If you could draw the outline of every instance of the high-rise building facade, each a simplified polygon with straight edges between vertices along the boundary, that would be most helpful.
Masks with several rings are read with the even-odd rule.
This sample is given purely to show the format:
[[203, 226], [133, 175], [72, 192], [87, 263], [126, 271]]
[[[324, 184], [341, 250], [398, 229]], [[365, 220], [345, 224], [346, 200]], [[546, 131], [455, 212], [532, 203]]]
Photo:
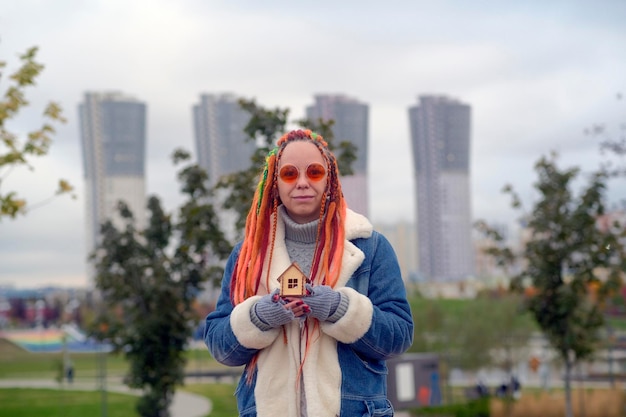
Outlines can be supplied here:
[[443, 96], [419, 96], [419, 104], [409, 108], [409, 115], [416, 190], [417, 230], [420, 275], [427, 280], [444, 281], [461, 280], [473, 274], [474, 264], [471, 236], [470, 153], [471, 106], [454, 99]]
[[[235, 173], [249, 168], [251, 164], [251, 158], [258, 145], [247, 137], [244, 130], [251, 117], [249, 113], [243, 110], [239, 104], [237, 97], [232, 94], [201, 94], [199, 103], [193, 106], [193, 113], [195, 146], [198, 163], [208, 173], [210, 185], [215, 185], [222, 176]], [[218, 215], [226, 236], [233, 242], [239, 238], [236, 226], [237, 213], [231, 210], [218, 210]], [[215, 191], [215, 201], [219, 206], [228, 196], [227, 190], [221, 189]]]
[[417, 253], [416, 230], [413, 223], [405, 221], [390, 223], [380, 223], [374, 224], [374, 228], [385, 236], [394, 249], [403, 278], [405, 282], [413, 282], [417, 281], [417, 260], [415, 254]]
[[335, 122], [332, 129], [336, 145], [343, 141], [348, 141], [355, 145], [357, 149], [356, 160], [352, 163], [353, 175], [341, 177], [342, 188], [349, 207], [359, 213], [369, 217], [368, 186], [368, 132], [369, 110], [368, 105], [353, 98], [342, 95], [319, 94], [314, 96], [314, 104], [306, 107], [306, 117], [313, 121], [319, 118], [326, 120], [331, 119]]
[[89, 92], [84, 95], [84, 101], [79, 104], [80, 127], [85, 184], [87, 231], [89, 254], [97, 245], [101, 224], [110, 219], [120, 227], [117, 205], [120, 200], [125, 202], [132, 211], [139, 227], [144, 227], [146, 223], [145, 151], [146, 145], [146, 104], [117, 92]]
[[221, 176], [250, 168], [251, 158], [256, 148], [256, 142], [247, 139], [244, 129], [250, 119], [250, 114], [242, 109], [238, 102], [238, 98], [231, 94], [201, 94], [199, 103], [193, 106], [193, 115], [196, 153], [199, 165], [207, 171], [210, 183], [214, 184], [218, 182]]

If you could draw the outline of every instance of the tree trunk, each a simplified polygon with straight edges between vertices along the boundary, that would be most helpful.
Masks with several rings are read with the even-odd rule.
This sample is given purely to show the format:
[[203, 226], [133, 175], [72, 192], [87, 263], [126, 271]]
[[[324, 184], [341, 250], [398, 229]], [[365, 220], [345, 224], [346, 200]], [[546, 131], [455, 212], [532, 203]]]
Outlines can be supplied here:
[[572, 362], [568, 357], [565, 362], [565, 379], [564, 384], [565, 382], [565, 417], [573, 417], [572, 401], [571, 396], [571, 382]]
[[580, 417], [585, 417], [586, 415], [585, 404], [585, 398], [584, 381], [582, 369], [582, 363], [578, 363], [577, 370], [578, 368], [579, 386], [579, 405], [580, 409], [579, 414]]
[[451, 380], [451, 360], [449, 356], [445, 352], [444, 354], [446, 365], [444, 374], [445, 382], [445, 392], [443, 404], [453, 404], [453, 394]]
[[506, 347], [506, 354], [505, 365], [506, 371], [509, 376], [509, 383], [510, 385], [507, 391], [505, 399], [506, 400], [505, 415], [507, 417], [511, 417], [513, 412], [513, 401], [514, 403], [512, 388], [513, 390], [513, 385], [511, 380], [513, 364], [512, 361], [511, 349]]

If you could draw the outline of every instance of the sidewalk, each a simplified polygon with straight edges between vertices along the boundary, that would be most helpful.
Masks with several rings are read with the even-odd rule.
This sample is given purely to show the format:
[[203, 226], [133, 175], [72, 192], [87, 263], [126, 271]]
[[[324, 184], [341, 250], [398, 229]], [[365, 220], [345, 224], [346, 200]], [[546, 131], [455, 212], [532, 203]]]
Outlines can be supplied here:
[[205, 417], [212, 411], [212, 405], [210, 400], [205, 397], [178, 389], [175, 393], [170, 409], [172, 417]]
[[[171, 417], [205, 417], [211, 412], [212, 406], [210, 400], [202, 396], [177, 389], [174, 396], [170, 409]], [[7, 379], [5, 380], [0, 379], [0, 387], [5, 388], [49, 388], [54, 389], [96, 391], [100, 389], [96, 382], [82, 381], [77, 381], [71, 384], [68, 383], [60, 384], [52, 380]], [[132, 390], [126, 386], [121, 384], [110, 384], [107, 388], [107, 392], [116, 392], [134, 395], [138, 395], [137, 390]]]

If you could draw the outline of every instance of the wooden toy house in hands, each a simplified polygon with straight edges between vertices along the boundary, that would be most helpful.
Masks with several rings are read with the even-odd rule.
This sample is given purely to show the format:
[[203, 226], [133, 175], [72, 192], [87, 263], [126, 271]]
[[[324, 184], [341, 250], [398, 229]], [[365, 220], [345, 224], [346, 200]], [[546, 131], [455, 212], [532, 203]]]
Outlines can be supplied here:
[[280, 297], [302, 297], [306, 295], [306, 288], [305, 286], [308, 281], [308, 277], [303, 273], [297, 263], [293, 262], [279, 277], [278, 280], [280, 284]]

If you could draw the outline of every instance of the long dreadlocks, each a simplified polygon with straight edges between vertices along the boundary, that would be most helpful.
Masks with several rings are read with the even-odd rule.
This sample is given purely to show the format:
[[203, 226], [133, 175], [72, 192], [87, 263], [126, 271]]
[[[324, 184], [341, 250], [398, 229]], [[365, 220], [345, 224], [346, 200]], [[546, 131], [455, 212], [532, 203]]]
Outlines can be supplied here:
[[[231, 278], [231, 299], [235, 305], [256, 294], [258, 290], [266, 258], [269, 257], [266, 278], [268, 280], [275, 240], [278, 208], [281, 203], [277, 186], [277, 167], [285, 147], [295, 141], [308, 141], [316, 145], [326, 162], [328, 169], [327, 187], [321, 204], [316, 244], [310, 277], [316, 284], [335, 286], [338, 281], [344, 247], [345, 231], [344, 224], [347, 207], [341, 189], [337, 162], [323, 137], [309, 130], [294, 130], [282, 136], [277, 142], [277, 146], [268, 153], [246, 221], [244, 238], [240, 253]], [[266, 288], [270, 287], [266, 281]]]

